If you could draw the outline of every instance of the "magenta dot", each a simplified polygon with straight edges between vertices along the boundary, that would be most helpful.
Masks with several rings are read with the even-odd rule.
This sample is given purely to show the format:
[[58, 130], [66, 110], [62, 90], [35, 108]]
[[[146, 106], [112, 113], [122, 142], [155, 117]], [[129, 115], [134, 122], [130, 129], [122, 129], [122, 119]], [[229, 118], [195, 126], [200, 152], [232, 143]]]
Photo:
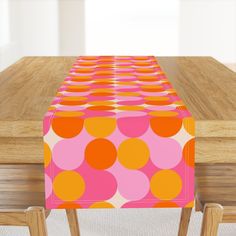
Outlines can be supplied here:
[[45, 175], [45, 198], [47, 199], [52, 193], [52, 181], [50, 177], [46, 174]]
[[120, 131], [120, 132], [126, 136], [131, 137], [138, 137], [144, 134], [147, 130], [149, 126], [149, 119], [147, 116], [143, 116], [141, 117], [132, 117], [120, 118], [117, 120], [117, 124]]

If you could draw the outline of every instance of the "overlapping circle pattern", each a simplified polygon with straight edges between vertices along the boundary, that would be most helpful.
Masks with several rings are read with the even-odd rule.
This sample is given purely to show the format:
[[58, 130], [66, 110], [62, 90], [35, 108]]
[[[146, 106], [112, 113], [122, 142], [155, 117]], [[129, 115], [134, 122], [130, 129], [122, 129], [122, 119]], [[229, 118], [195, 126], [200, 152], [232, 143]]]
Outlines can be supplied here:
[[120, 208], [143, 207], [191, 207], [194, 197], [193, 191], [194, 187], [194, 121], [166, 77], [155, 57], [151, 56], [82, 56], [77, 59], [65, 80], [62, 84], [44, 118], [45, 185], [46, 199], [46, 206], [51, 209], [60, 208]]

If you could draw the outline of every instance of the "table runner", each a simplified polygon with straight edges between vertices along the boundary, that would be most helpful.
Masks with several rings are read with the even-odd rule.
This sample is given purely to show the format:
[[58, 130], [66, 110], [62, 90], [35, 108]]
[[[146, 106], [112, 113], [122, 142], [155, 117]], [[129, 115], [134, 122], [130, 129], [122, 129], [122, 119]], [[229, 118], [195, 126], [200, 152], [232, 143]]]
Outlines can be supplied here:
[[170, 83], [155, 57], [151, 56], [80, 56], [76, 61], [58, 91], [43, 119], [44, 145], [45, 171], [45, 191], [46, 205], [47, 209], [64, 208], [142, 208], [165, 207], [192, 207], [194, 198], [194, 120]]

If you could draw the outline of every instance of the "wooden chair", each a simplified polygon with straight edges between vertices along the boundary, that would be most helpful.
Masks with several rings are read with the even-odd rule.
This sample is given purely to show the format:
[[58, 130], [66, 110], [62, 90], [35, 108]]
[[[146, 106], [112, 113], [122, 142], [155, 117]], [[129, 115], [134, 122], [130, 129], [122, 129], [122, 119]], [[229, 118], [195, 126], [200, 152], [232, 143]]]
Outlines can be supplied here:
[[[29, 226], [30, 236], [47, 236], [46, 218], [50, 215], [50, 211], [44, 209], [44, 174], [43, 165], [39, 164], [22, 164], [17, 165], [13, 164], [0, 165], [0, 225], [15, 226]], [[75, 209], [67, 209], [66, 213], [69, 225], [71, 236], [80, 236], [77, 214]]]
[[[203, 164], [196, 167], [196, 185], [195, 210], [203, 212], [201, 231], [201, 236], [217, 236], [218, 227], [220, 223], [236, 223], [236, 164]], [[192, 209], [190, 208], [183, 208], [181, 214], [178, 236], [186, 236], [191, 215]]]
[[[0, 210], [0, 225], [15, 226], [27, 226], [29, 227], [29, 231], [31, 236], [48, 236], [47, 232], [46, 219], [50, 213], [50, 211], [46, 209], [45, 211], [43, 207], [29, 207], [29, 208], [25, 210], [21, 209], [16, 210], [18, 209], [12, 210], [14, 209], [6, 210]], [[72, 236], [80, 236], [78, 222], [76, 211], [76, 210], [66, 210], [66, 212], [70, 229], [71, 235]]]

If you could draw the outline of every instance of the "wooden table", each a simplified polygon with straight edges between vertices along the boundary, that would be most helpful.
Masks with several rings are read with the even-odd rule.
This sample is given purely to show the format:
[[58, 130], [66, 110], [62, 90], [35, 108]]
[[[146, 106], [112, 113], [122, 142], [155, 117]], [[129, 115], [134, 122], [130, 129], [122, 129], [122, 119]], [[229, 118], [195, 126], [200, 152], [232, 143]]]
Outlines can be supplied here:
[[[34, 205], [44, 206], [43, 157], [42, 119], [60, 84], [64, 79], [76, 58], [72, 57], [25, 57], [4, 71], [0, 73], [0, 193], [0, 208], [23, 208]], [[181, 98], [192, 114], [196, 121], [196, 192], [202, 202], [215, 202], [225, 205], [236, 205], [236, 180], [232, 179], [236, 177], [236, 74], [212, 58], [208, 57], [158, 57], [159, 63]]]

